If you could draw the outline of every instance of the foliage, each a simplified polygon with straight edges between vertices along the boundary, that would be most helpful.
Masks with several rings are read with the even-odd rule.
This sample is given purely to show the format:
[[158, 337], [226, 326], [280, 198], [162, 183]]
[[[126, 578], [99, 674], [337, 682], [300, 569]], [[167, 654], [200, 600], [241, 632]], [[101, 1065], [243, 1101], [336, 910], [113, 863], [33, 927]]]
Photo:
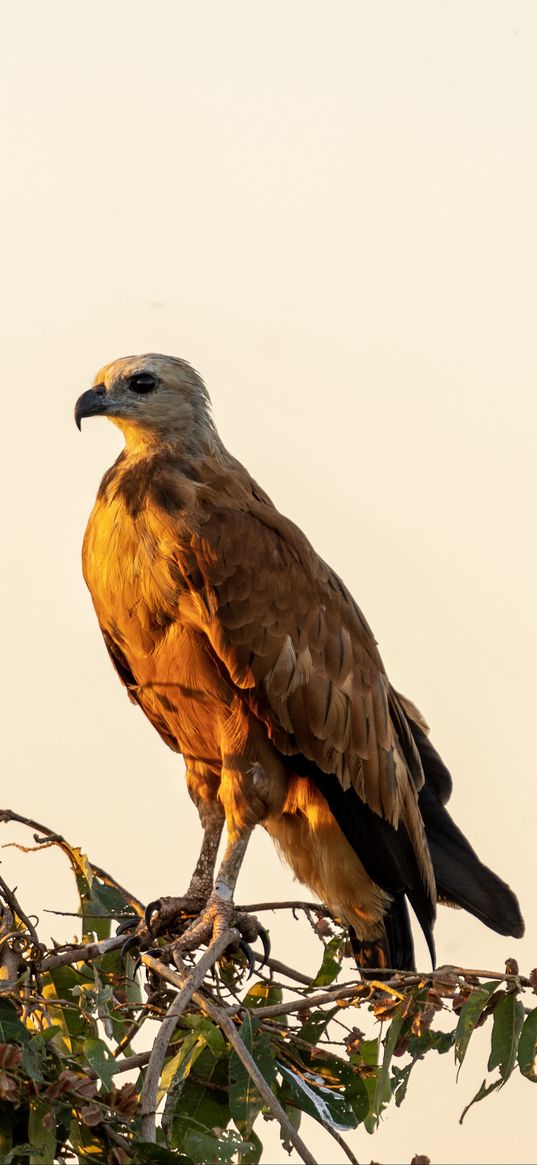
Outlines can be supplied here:
[[[275, 1118], [266, 1100], [275, 1097], [284, 1113], [280, 1125], [283, 1148], [290, 1151], [303, 1114], [309, 1114], [342, 1142], [342, 1135], [361, 1126], [372, 1134], [388, 1103], [403, 1104], [414, 1065], [433, 1052], [452, 1055], [459, 1072], [476, 1028], [489, 1025], [490, 1053], [485, 1081], [464, 1111], [507, 1083], [514, 1071], [537, 1083], [537, 1042], [536, 971], [525, 980], [511, 960], [504, 975], [451, 968], [426, 975], [409, 973], [363, 982], [355, 976], [336, 986], [346, 952], [346, 936], [314, 906], [302, 907], [322, 946], [319, 971], [308, 986], [292, 968], [262, 971], [251, 981], [243, 954], [225, 954], [177, 1019], [156, 1078], [158, 1113], [153, 1141], [146, 1136], [153, 1117], [143, 1110], [157, 1033], [182, 984], [189, 982], [195, 963], [177, 972], [165, 949], [142, 958], [145, 965], [136, 971], [130, 952], [123, 961], [119, 950], [125, 938], [109, 937], [115, 922], [142, 914], [140, 903], [62, 838], [39, 826], [38, 845], [60, 845], [71, 863], [80, 900], [81, 944], [47, 950], [7, 884], [1, 878], [2, 920], [0, 928], [0, 1160], [28, 1164], [69, 1160], [103, 1163], [234, 1162], [253, 1165], [262, 1157], [262, 1121]], [[262, 1097], [242, 1053], [249, 1051], [267, 1085]], [[38, 825], [5, 810], [0, 819]], [[367, 1037], [355, 1024], [357, 1007], [368, 1030]]]

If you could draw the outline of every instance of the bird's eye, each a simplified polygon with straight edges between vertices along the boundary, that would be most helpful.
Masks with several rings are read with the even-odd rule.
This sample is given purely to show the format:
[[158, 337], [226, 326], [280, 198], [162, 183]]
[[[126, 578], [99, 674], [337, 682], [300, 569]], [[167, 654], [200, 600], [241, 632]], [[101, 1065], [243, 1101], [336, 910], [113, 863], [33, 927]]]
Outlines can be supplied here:
[[148, 372], [135, 374], [130, 377], [128, 383], [130, 389], [140, 394], [145, 394], [153, 391], [157, 383], [156, 377], [152, 374]]

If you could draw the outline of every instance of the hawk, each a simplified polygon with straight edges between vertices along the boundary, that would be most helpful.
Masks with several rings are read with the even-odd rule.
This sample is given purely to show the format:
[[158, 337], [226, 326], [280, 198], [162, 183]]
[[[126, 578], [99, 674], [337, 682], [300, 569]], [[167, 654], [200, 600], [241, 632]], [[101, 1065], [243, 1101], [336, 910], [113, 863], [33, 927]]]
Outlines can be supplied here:
[[[407, 900], [417, 916], [434, 961], [433, 929], [437, 901], [465, 908], [498, 933], [521, 937], [524, 926], [516, 897], [504, 881], [482, 863], [445, 808], [452, 786], [450, 774], [430, 741], [426, 723], [414, 704], [391, 686], [370, 627], [343, 581], [317, 554], [302, 531], [278, 509], [219, 439], [203, 379], [184, 359], [155, 354], [121, 358], [105, 366], [76, 403], [75, 419], [105, 415], [122, 430], [126, 447], [103, 477], [83, 542], [83, 571], [110, 657], [132, 701], [138, 704], [167, 745], [184, 757], [188, 791], [199, 812], [204, 834], [200, 856], [185, 896], [158, 901], [161, 923], [186, 911], [197, 916], [178, 942], [190, 950], [234, 921], [247, 934], [247, 920], [234, 913], [233, 897], [239, 870], [254, 826], [263, 825], [295, 874], [349, 928], [357, 961], [362, 968], [413, 969], [414, 955]], [[216, 856], [224, 823], [228, 842], [215, 877]]]

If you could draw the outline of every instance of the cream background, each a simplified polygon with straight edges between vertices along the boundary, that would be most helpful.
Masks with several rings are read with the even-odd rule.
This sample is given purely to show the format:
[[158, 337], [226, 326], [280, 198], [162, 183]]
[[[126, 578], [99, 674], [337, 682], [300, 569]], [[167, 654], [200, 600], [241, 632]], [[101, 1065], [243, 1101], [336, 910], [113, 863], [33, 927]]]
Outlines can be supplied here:
[[[102, 363], [121, 354], [154, 350], [184, 355], [205, 375], [224, 440], [342, 574], [375, 629], [391, 677], [424, 711], [456, 780], [453, 813], [480, 852], [519, 892], [528, 925], [525, 941], [503, 940], [461, 913], [442, 911], [436, 930], [439, 960], [501, 969], [511, 953], [527, 971], [537, 962], [535, 894], [535, 604], [536, 6], [522, 0], [383, 3], [273, 3], [98, 0], [92, 4], [32, 0], [3, 10], [2, 328], [3, 475], [2, 670], [4, 803], [65, 833], [146, 900], [185, 887], [199, 840], [197, 821], [181, 781], [180, 765], [126, 698], [108, 662], [80, 574], [80, 540], [100, 477], [120, 448], [119, 433], [101, 420], [86, 422], [80, 438], [72, 421], [72, 405]], [[439, 1162], [534, 1162], [533, 1090], [521, 1079], [471, 1112], [461, 1129], [456, 1119], [485, 1076], [485, 1044], [466, 1064], [457, 1087], [448, 1057], [417, 1067], [406, 1105], [388, 1115], [374, 1140], [360, 1130], [350, 1138], [360, 1160], [408, 1161], [416, 1150]], [[27, 908], [68, 908], [65, 867], [57, 854], [26, 856], [5, 850], [1, 873], [18, 886]], [[238, 886], [242, 902], [297, 893], [260, 830]], [[274, 918], [277, 953], [312, 971], [318, 952], [298, 924], [282, 931]], [[327, 1134], [303, 1125], [320, 1163], [344, 1159]], [[278, 1140], [266, 1126], [267, 1160], [281, 1159]], [[71, 934], [70, 920], [50, 920], [55, 937]], [[9, 837], [29, 841], [26, 831], [10, 829]]]

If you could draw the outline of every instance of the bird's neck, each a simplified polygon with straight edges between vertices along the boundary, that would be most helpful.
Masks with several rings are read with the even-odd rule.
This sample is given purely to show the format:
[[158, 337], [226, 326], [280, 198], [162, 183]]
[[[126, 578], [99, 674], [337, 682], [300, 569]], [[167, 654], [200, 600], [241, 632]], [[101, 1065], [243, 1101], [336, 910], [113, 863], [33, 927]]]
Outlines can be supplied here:
[[160, 458], [164, 456], [177, 461], [194, 461], [214, 457], [219, 460], [226, 452], [210, 419], [208, 424], [197, 424], [190, 426], [188, 432], [174, 430], [168, 426], [165, 431], [154, 428], [148, 428], [123, 418], [111, 418], [122, 431], [125, 442], [124, 459], [131, 463], [152, 458]]

